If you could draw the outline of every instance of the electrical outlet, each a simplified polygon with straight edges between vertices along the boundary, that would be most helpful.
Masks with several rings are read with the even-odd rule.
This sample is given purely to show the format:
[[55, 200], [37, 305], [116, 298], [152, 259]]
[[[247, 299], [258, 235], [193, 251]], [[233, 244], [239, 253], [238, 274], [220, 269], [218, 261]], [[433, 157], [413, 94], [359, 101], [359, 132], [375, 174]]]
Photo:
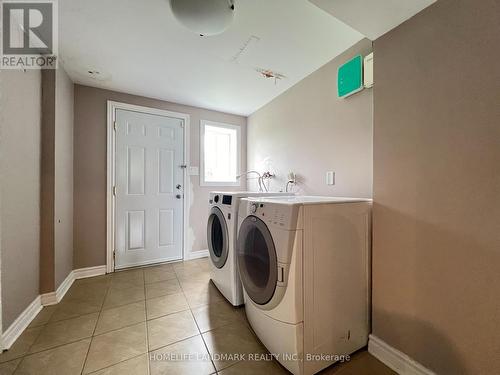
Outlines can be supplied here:
[[329, 185], [335, 185], [335, 172], [333, 171], [327, 171], [326, 174], [326, 184]]

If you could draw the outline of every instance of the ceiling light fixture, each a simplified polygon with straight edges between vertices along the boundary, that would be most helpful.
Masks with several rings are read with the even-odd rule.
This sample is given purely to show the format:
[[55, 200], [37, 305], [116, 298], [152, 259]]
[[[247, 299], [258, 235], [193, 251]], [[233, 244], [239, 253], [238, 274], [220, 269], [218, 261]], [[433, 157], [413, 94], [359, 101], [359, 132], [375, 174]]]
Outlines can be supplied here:
[[235, 9], [233, 0], [169, 0], [171, 9], [176, 19], [187, 28], [197, 33], [202, 36], [210, 36], [219, 34], [225, 31], [229, 26], [233, 19]]

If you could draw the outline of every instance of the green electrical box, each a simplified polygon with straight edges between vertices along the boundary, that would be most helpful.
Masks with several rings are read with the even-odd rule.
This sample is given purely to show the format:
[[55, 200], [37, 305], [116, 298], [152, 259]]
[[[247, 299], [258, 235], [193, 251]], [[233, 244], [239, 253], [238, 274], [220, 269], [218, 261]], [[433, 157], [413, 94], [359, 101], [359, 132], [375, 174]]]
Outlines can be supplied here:
[[338, 96], [342, 98], [349, 96], [363, 89], [363, 59], [361, 55], [358, 55], [353, 58], [338, 68], [337, 86], [338, 90]]

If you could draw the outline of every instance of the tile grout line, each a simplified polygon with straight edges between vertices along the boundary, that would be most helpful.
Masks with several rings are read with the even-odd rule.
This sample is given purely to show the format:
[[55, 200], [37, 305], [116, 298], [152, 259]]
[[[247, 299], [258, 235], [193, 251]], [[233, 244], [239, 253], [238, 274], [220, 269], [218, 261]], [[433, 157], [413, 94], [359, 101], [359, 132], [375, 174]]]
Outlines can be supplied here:
[[191, 308], [191, 306], [189, 310], [191, 314], [199, 332], [199, 335], [204, 345], [206, 350], [209, 355], [210, 360], [215, 371], [215, 373], [217, 373], [217, 369], [213, 360], [211, 352], [208, 347], [206, 343], [198, 323]]
[[144, 299], [139, 299], [141, 300], [137, 300], [122, 304], [118, 305], [112, 305], [111, 307], [107, 308], [103, 308], [102, 311], [108, 311], [117, 308], [119, 308], [130, 305], [130, 304], [137, 303], [144, 301], [146, 300]]
[[100, 310], [96, 310], [96, 311], [89, 312], [77, 315], [72, 317], [59, 320], [53, 322], [49, 322], [43, 326], [44, 328], [47, 327], [64, 322], [66, 322], [70, 320], [77, 319], [85, 316], [94, 314], [99, 313]]
[[189, 310], [189, 308], [186, 309], [177, 311], [175, 311], [171, 312], [164, 315], [163, 315], [149, 319], [146, 318], [147, 323], [148, 322], [160, 319], [165, 317], [168, 316], [179, 313], [184, 312]]
[[[179, 280], [179, 276], [174, 266], [174, 273], [179, 284], [181, 289], [181, 292], [186, 300], [188, 307], [188, 309], [182, 311], [189, 311], [194, 321], [196, 326], [199, 333], [198, 335], [188, 337], [181, 340], [176, 341], [167, 345], [157, 348], [153, 351], [160, 350], [167, 347], [187, 340], [197, 336], [201, 336], [200, 337], [206, 350], [209, 355], [210, 361], [215, 371], [210, 374], [217, 374], [217, 369], [213, 361], [211, 353], [203, 337], [203, 334], [194, 315], [192, 310], [193, 308], [189, 303], [186, 294], [185, 288], [183, 287], [183, 283]], [[200, 306], [196, 306], [196, 308], [200, 307]], [[202, 305], [203, 307], [207, 305]], [[172, 314], [167, 314], [166, 316]], [[151, 363], [148, 361], [149, 365]], [[155, 319], [150, 319], [153, 320]]]
[[[193, 310], [202, 307], [211, 305], [209, 303], [198, 306], [191, 307], [188, 302], [186, 310], [176, 311], [147, 320], [147, 302], [146, 293], [147, 285], [155, 284], [153, 283], [146, 284], [145, 279], [145, 273], [146, 267], [142, 271], [144, 299], [127, 303], [123, 305], [114, 306], [107, 310], [104, 308], [105, 302], [112, 288], [112, 279], [102, 285], [97, 286], [106, 289], [101, 301], [99, 310], [82, 314], [52, 322], [51, 323], [52, 316], [44, 323], [32, 328], [35, 329], [40, 329], [40, 331], [27, 350], [25, 354], [10, 361], [19, 360], [14, 371], [16, 371], [27, 356], [41, 353], [79, 342], [90, 338], [90, 342], [83, 363], [81, 373], [83, 373], [89, 358], [90, 349], [95, 337], [135, 325], [146, 323], [146, 352], [123, 360], [97, 370], [98, 371], [138, 357], [144, 354], [150, 353], [149, 346], [149, 329], [148, 322], [170, 315], [184, 311], [189, 311], [197, 327], [198, 334], [178, 340], [153, 350], [157, 350], [190, 339], [199, 335], [202, 339], [205, 349], [210, 353], [205, 341], [199, 325], [195, 318]], [[41, 334], [55, 324], [93, 314], [97, 315], [95, 324], [93, 328], [91, 336], [64, 343], [33, 353], [28, 352], [35, 345]], [[139, 303], [140, 302], [144, 303], [145, 313], [145, 321], [138, 322], [97, 334], [96, 334], [99, 321], [102, 315], [106, 311], [115, 309], [130, 305]], [[175, 294], [182, 294], [187, 303], [186, 290], [181, 282], [175, 267], [173, 267], [174, 278], [165, 280], [160, 280], [154, 283], [160, 283], [166, 281], [175, 280], [178, 285], [181, 293], [168, 293], [164, 295], [151, 298], [152, 299], [163, 297]], [[217, 371], [214, 363], [211, 358], [212, 367]], [[148, 357], [148, 371], [151, 371]], [[212, 330], [210, 328], [207, 332]]]
[[[15, 373], [19, 367], [24, 361], [24, 359], [30, 355], [39, 353], [41, 352], [34, 353], [30, 353], [31, 349], [35, 344], [40, 337], [40, 336], [45, 329], [49, 324], [49, 320], [44, 325], [32, 328], [40, 328], [40, 332], [38, 332], [38, 334], [26, 351], [26, 353], [20, 357], [16, 358], [17, 359], [21, 359], [14, 369], [13, 373]], [[51, 317], [52, 319], [52, 314]]]
[[[244, 362], [241, 360], [237, 361], [231, 364], [230, 365], [219, 370], [215, 365], [214, 361], [213, 361], [210, 353], [211, 353], [206, 342], [204, 337], [203, 334], [199, 328], [198, 324], [195, 318], [195, 321], [197, 325], [200, 332], [200, 335], [206, 348], [208, 353], [210, 354], [211, 360], [216, 371], [212, 374], [219, 374], [219, 372], [236, 365], [241, 362]], [[236, 321], [225, 324], [221, 326], [212, 328], [203, 333], [207, 333], [213, 331], [217, 329], [223, 328], [229, 325], [237, 323], [241, 323], [241, 321], [240, 317], [236, 317]], [[197, 308], [213, 305], [213, 304], [225, 302], [226, 301], [220, 301], [218, 302], [210, 303], [194, 307]], [[255, 338], [256, 336], [252, 329], [249, 329], [250, 332]], [[211, 279], [209, 279], [209, 283], [213, 283]], [[190, 305], [191, 314], [192, 313], [192, 309]], [[231, 308], [235, 308], [232, 305]], [[234, 313], [237, 314], [236, 310]], [[181, 287], [182, 289], [182, 285], [181, 283]], [[261, 344], [260, 339], [259, 342]], [[247, 326], [247, 324], [244, 325]]]
[[[15, 373], [19, 367], [22, 362], [23, 362], [24, 358], [25, 357], [21, 357], [19, 362], [18, 362], [14, 368], [13, 372], [11, 373], [14, 374], [15, 374]], [[9, 362], [4, 362], [6, 363], [10, 362], [8, 361]]]
[[[48, 348], [35, 352], [26, 354], [21, 357], [15, 358], [18, 359], [28, 357], [36, 355], [43, 353], [60, 348], [64, 346], [73, 344], [86, 340], [91, 339], [90, 335], [89, 337], [85, 337], [61, 344], [56, 345], [52, 347]], [[12, 360], [8, 361], [3, 363], [6, 363], [12, 361]]]
[[[212, 358], [212, 355], [206, 343], [200, 328], [196, 319], [193, 312], [193, 308], [189, 303], [186, 295], [186, 291], [184, 287], [183, 288], [183, 283], [179, 280], [179, 276], [174, 266], [174, 272], [178, 281], [183, 295], [188, 305], [188, 309], [194, 321], [199, 333], [200, 337], [206, 350], [209, 355], [210, 361], [215, 371], [211, 373], [211, 375], [219, 373]], [[159, 350], [169, 346], [189, 339], [197, 336], [192, 336], [175, 342], [164, 346], [155, 350]], [[208, 304], [200, 306], [193, 307], [195, 308], [199, 308], [200, 307], [210, 305]]]
[[92, 333], [87, 351], [85, 358], [83, 362], [82, 369], [80, 373], [81, 374], [83, 374], [88, 358], [88, 357], [92, 343], [94, 339], [94, 335], [98, 325], [101, 314], [102, 313], [104, 304], [110, 289], [112, 280], [110, 280], [109, 285], [107, 285], [106, 293], [104, 294], [104, 298], [103, 298], [96, 322]]
[[[103, 312], [142, 302], [144, 303], [145, 311], [146, 315], [146, 299], [135, 301], [122, 305], [112, 307], [108, 309], [104, 309], [104, 305], [106, 297], [111, 289], [112, 281], [111, 281], [107, 289], [98, 318], [93, 334], [91, 338], [91, 344], [94, 338], [94, 337], [98, 337], [108, 333], [117, 331], [126, 328], [141, 324], [145, 324], [147, 329], [147, 318], [145, 315], [145, 320], [143, 321], [130, 324], [104, 332], [97, 334], [95, 332], [97, 328], [97, 324], [101, 315]], [[101, 370], [107, 368], [111, 367], [123, 362], [136, 358], [145, 354], [147, 355], [147, 350], [146, 353], [142, 353], [136, 356], [129, 358], [123, 360], [100, 369], [93, 371], [93, 373]], [[82, 374], [86, 363], [88, 358], [88, 354], [90, 350], [90, 344], [89, 347], [82, 371]], [[146, 332], [146, 347], [148, 345], [147, 330]], [[144, 270], [142, 270], [143, 278], [142, 276], [144, 282]], [[145, 284], [143, 284], [144, 292], [145, 294]]]
[[144, 299], [139, 299], [141, 300], [137, 300], [133, 301], [123, 304], [112, 306], [108, 308], [103, 308], [102, 311], [109, 311], [115, 309], [124, 307], [132, 304], [142, 302], [146, 300]]
[[170, 343], [165, 345], [163, 345], [148, 352], [148, 354], [168, 347], [174, 345], [188, 340], [201, 335], [197, 334], [187, 337], [181, 339]]
[[[61, 319], [53, 321], [52, 320], [53, 315], [56, 313], [57, 307], [55, 311], [54, 311], [49, 319], [43, 326], [45, 326], [77, 318], [82, 316], [91, 314], [99, 312], [99, 310], [89, 312], [82, 314], [80, 314], [66, 318]], [[66, 299], [65, 301], [63, 300], [56, 304], [57, 305], [51, 305], [47, 307], [51, 307], [53, 306], [58, 307], [62, 306], [62, 304], [69, 301], [69, 302], [73, 301], [71, 299], [69, 300]], [[75, 301], [84, 302], [83, 300], [79, 298], [75, 298]], [[95, 277], [99, 277], [101, 276], [97, 276]], [[71, 288], [67, 291], [71, 290]], [[86, 284], [81, 284], [84, 285]]]
[[144, 294], [145, 298], [144, 301], [145, 315], [146, 335], [146, 347], [147, 367], [147, 371], [148, 375], [152, 374], [151, 373], [150, 357], [149, 344], [149, 334], [148, 313], [147, 305], [146, 286], [146, 278], [144, 270], [143, 271], [144, 290]]
[[122, 360], [118, 362], [102, 368], [98, 369], [87, 374], [85, 375], [90, 375], [94, 374], [103, 370], [105, 370], [122, 363], [126, 362], [130, 360], [136, 359], [148, 353], [141, 353], [130, 358]]
[[[34, 352], [30, 352], [31, 348], [36, 344], [36, 342], [46, 328], [55, 324], [66, 321], [83, 317], [83, 316], [90, 315], [98, 313], [98, 311], [94, 311], [69, 318], [62, 319], [51, 323], [49, 319], [46, 323], [34, 327], [30, 327], [26, 330], [40, 329], [40, 332], [29, 346], [24, 354], [3, 363], [11, 362], [12, 361], [22, 359], [26, 357], [41, 353], [55, 349], [67, 345], [82, 341], [91, 338], [92, 336], [85, 337], [53, 346]], [[58, 306], [56, 305], [52, 305], [47, 307]], [[19, 365], [22, 361], [18, 365]]]
[[[208, 346], [201, 330], [199, 327], [198, 322], [197, 322], [193, 312], [193, 306], [192, 308], [188, 301], [188, 303], [189, 309], [197, 326], [199, 333], [200, 331], [200, 336], [207, 352], [209, 355], [210, 360], [215, 371], [215, 372], [211, 374], [218, 374], [218, 370], [213, 359], [213, 355], [208, 347]], [[181, 283], [180, 282], [184, 295], [185, 293], [184, 288], [183, 288]], [[208, 304], [202, 306], [206, 306], [210, 305], [210, 303]], [[209, 284], [211, 281], [211, 279], [209, 279]], [[195, 307], [199, 309], [200, 306]], [[185, 295], [186, 301], [187, 299]]]
[[109, 333], [118, 331], [122, 329], [128, 328], [138, 325], [142, 323], [146, 323], [147, 321], [145, 320], [143, 321], [137, 322], [125, 325], [121, 327], [112, 329], [108, 331], [103, 332], [98, 334], [93, 335], [92, 337], [99, 337]]
[[31, 344], [27, 349], [25, 353], [21, 356], [15, 359], [20, 359], [19, 363], [16, 365], [14, 370], [13, 373], [15, 373], [23, 362], [24, 362], [25, 358], [30, 355], [30, 351], [33, 346], [36, 342], [42, 333], [45, 329], [48, 324], [48, 323], [44, 325], [40, 327], [39, 326], [40, 330], [38, 334]]
[[[201, 336], [203, 340], [203, 334], [210, 332], [216, 329], [223, 328], [236, 322], [229, 323], [222, 326], [210, 329], [204, 332], [201, 331], [195, 318], [191, 310], [187, 309], [181, 311], [175, 312], [156, 318], [139, 322], [128, 324], [124, 326], [107, 331], [101, 333], [67, 342], [60, 344], [38, 351], [31, 353], [27, 352], [26, 354], [16, 358], [10, 360], [2, 363], [7, 363], [29, 356], [42, 353], [62, 347], [68, 345], [89, 339], [93, 339], [94, 337], [98, 337], [109, 333], [118, 331], [122, 329], [127, 328], [151, 321], [153, 321], [164, 317], [182, 312], [190, 311], [193, 317], [199, 333], [173, 342], [159, 347], [151, 350], [149, 350], [149, 344], [148, 347], [147, 353], [161, 349], [197, 336]], [[95, 314], [96, 312], [85, 314], [80, 316]], [[139, 356], [146, 353], [143, 353], [136, 356], [129, 358], [131, 359]], [[94, 331], [96, 330], [99, 317], [98, 317]], [[129, 359], [127, 359], [120, 361], [116, 363], [119, 363], [123, 362]], [[207, 346], [207, 350], [210, 354], [210, 352]], [[130, 304], [138, 303], [139, 302], [134, 302]], [[112, 365], [106, 367], [110, 367], [114, 365]], [[101, 369], [94, 371], [95, 372]]]

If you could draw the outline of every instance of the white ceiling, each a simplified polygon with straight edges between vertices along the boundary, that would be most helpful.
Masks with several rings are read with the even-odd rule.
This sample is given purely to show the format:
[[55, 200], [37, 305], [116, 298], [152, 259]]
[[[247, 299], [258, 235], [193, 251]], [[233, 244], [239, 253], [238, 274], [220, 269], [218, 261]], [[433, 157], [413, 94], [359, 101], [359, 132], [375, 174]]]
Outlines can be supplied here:
[[[333, 17], [306, 0], [235, 0], [236, 11], [234, 22], [227, 31], [218, 36], [200, 37], [181, 26], [173, 17], [167, 0], [61, 0], [59, 4], [59, 26], [60, 54], [65, 68], [73, 80], [77, 83], [135, 94], [247, 116], [363, 38], [362, 34]], [[287, 76], [275, 84], [274, 80], [264, 78], [256, 72], [256, 68], [270, 69]], [[87, 70], [96, 70], [100, 72], [101, 79], [90, 78]], [[246, 50], [239, 54], [240, 49], [248, 42]]]
[[370, 39], [374, 40], [402, 23], [436, 1], [437, 0], [309, 0], [325, 11], [359, 31]]

